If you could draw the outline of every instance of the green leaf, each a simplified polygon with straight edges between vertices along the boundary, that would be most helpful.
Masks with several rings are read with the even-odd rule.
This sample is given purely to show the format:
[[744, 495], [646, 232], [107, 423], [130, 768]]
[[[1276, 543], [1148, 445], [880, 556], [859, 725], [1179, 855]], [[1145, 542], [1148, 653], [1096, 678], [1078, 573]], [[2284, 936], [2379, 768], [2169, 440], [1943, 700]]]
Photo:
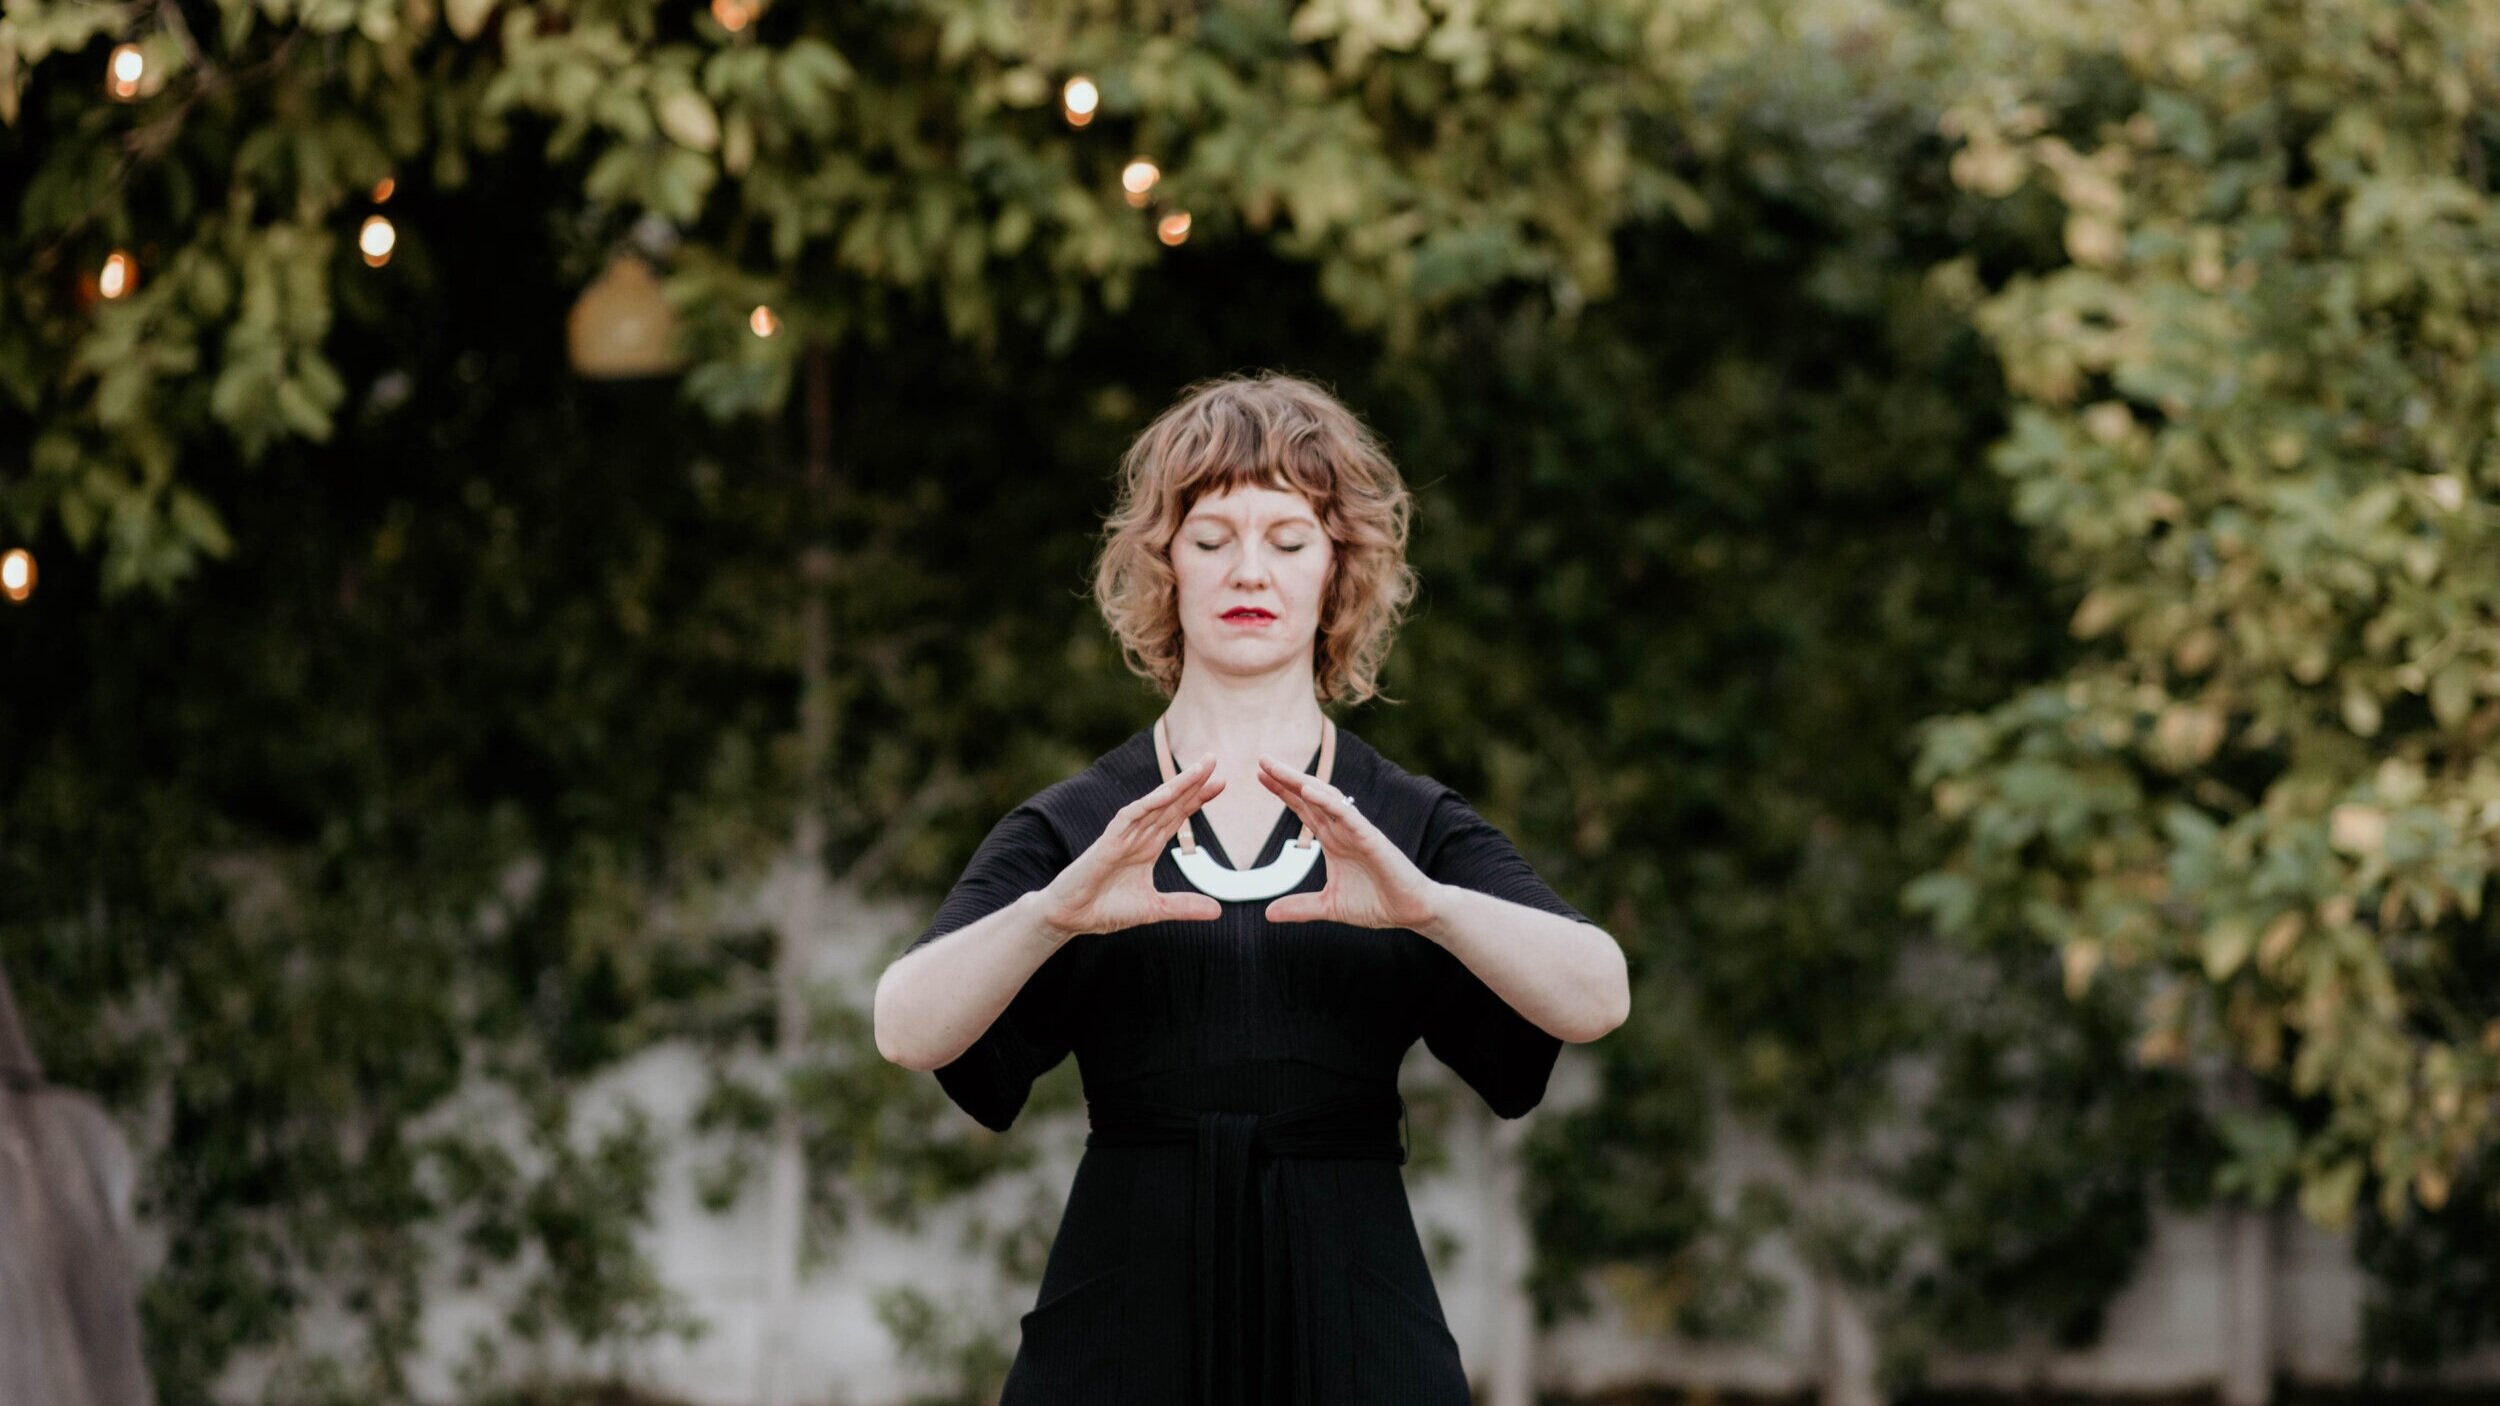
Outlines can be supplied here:
[[2219, 983], [2228, 980], [2246, 961], [2253, 951], [2257, 930], [2256, 924], [2242, 915], [2233, 914], [2214, 919], [2208, 923], [2200, 941], [2200, 951], [2205, 972], [2209, 980]]
[[211, 556], [225, 558], [231, 554], [233, 543], [219, 516], [206, 500], [187, 488], [178, 487], [172, 490], [169, 502], [171, 520], [191, 542]]
[[2305, 1178], [2298, 1197], [2302, 1211], [2312, 1222], [2326, 1229], [2338, 1230], [2348, 1225], [2363, 1177], [2364, 1165], [2359, 1158], [2347, 1157], [2330, 1164], [2326, 1169]]

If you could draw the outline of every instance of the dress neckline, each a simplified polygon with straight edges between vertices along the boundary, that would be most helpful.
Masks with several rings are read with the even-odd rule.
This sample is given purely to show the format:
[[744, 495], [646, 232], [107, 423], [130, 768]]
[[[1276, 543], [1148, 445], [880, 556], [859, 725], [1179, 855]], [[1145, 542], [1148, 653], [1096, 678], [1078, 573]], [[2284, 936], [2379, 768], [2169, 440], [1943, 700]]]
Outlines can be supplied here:
[[[1253, 859], [1252, 869], [1262, 867], [1281, 851], [1284, 840], [1299, 829], [1299, 817], [1290, 805], [1285, 805]], [[1189, 822], [1197, 839], [1225, 869], [1243, 873], [1242, 867], [1233, 861], [1201, 810], [1190, 815]], [[1307, 773], [1318, 765], [1321, 750], [1316, 748], [1303, 769]], [[1341, 746], [1340, 763], [1343, 759]]]

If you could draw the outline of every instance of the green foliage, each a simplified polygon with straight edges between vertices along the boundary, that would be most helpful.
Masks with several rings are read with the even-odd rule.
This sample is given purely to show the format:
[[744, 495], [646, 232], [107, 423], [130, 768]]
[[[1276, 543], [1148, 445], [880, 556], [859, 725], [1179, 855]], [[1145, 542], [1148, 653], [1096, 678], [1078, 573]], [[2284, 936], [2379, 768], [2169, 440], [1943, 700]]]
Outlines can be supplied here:
[[[547, 325], [561, 304], [519, 296], [449, 312], [422, 337], [339, 348], [366, 393], [347, 429], [357, 475], [283, 446], [252, 468], [200, 455], [192, 470], [220, 492], [255, 483], [218, 590], [106, 603], [74, 571], [50, 571], [35, 604], [10, 616], [9, 677], [46, 685], [11, 691], [0, 728], [0, 945], [55, 1077], [97, 1091], [130, 1115], [145, 1162], [142, 1211], [171, 1232], [145, 1304], [152, 1365], [169, 1402], [203, 1400], [239, 1349], [270, 1349], [280, 1398], [385, 1398], [396, 1393], [430, 1285], [467, 1274], [506, 1287], [512, 1336], [608, 1349], [679, 1323], [630, 1238], [646, 1219], [656, 1133], [579, 1128], [562, 1115], [583, 1079], [670, 1028], [658, 1018], [722, 982], [700, 926], [651, 920], [659, 892], [700, 913], [710, 884], [737, 887], [787, 783], [767, 766], [785, 690], [731, 544], [774, 541], [744, 485], [704, 501], [672, 414], [573, 404], [555, 363], [512, 355], [505, 317]], [[299, 1315], [335, 1303], [366, 1332], [349, 1361], [325, 1362], [295, 1343]]]
[[[891, 295], [938, 307], [951, 333], [993, 354], [1006, 327], [1038, 328], [1063, 353], [1084, 317], [1126, 307], [1141, 274], [1167, 258], [1156, 219], [1186, 212], [1193, 242], [1250, 237], [1315, 265], [1322, 290], [1346, 320], [1403, 343], [1429, 312], [1511, 279], [1538, 280], [1565, 306], [1613, 291], [1611, 231], [1629, 218], [1693, 203], [1676, 175], [1637, 161], [1631, 133], [1656, 104], [1649, 65], [1667, 36], [1635, 6], [1377, 11], [1369, 7], [1163, 5], [1029, 13], [1008, 7], [774, 5], [733, 33], [701, 7], [607, 0], [502, 7], [292, 6], [221, 0], [218, 31], [195, 34], [171, 6], [100, 20], [94, 6], [29, 0], [0, 21], [1, 160], [25, 181], [22, 220], [0, 248], [13, 316], [0, 321], [0, 380], [43, 432], [0, 509], [25, 534], [55, 521], [76, 546], [105, 551], [109, 587], [165, 589], [228, 549], [222, 504], [175, 477], [184, 450], [216, 442], [255, 462], [282, 438], [330, 442], [345, 388], [328, 341], [333, 319], [368, 320], [392, 303], [357, 290], [418, 283], [456, 229], [426, 218], [430, 203], [524, 151], [544, 160], [550, 183], [532, 198], [618, 229], [640, 213], [664, 218], [685, 241], [668, 286], [683, 319], [686, 397], [720, 420], [781, 406], [802, 347], [883, 333]], [[103, 102], [92, 65], [120, 23], [144, 37], [150, 77], [134, 102]], [[138, 240], [137, 289], [86, 312], [65, 295], [77, 275]], [[375, 211], [393, 219], [400, 244], [384, 270], [360, 265], [355, 228]], [[1098, 84], [1101, 108], [1076, 129], [1053, 111], [1061, 82], [1083, 74]], [[1118, 175], [1141, 152], [1166, 173], [1146, 210], [1129, 209]], [[760, 340], [746, 330], [758, 303], [783, 317], [784, 336]]]
[[1902, 1233], [1883, 1237], [1856, 1280], [1881, 1292], [1887, 1308], [1882, 1374], [1896, 1388], [1918, 1381], [1930, 1351], [1990, 1352], [2016, 1347], [2032, 1331], [2062, 1350], [2090, 1347], [2100, 1338], [2106, 1305], [2132, 1280], [2151, 1241], [2154, 1202], [2192, 1211], [2208, 1202], [2222, 1149], [2185, 1080], [2172, 1071], [2140, 1067], [2133, 1058], [2134, 1006], [2112, 997], [2112, 982], [2072, 1000], [2051, 964], [2001, 960], [1991, 964], [1944, 963], [1924, 973], [1912, 1001], [1930, 1014], [1940, 1035], [1922, 1055], [1936, 1082], [1908, 1153], [1885, 1161], [1887, 1186], [1923, 1213]]
[[[2163, 968], [2184, 978], [2150, 986], [2148, 1059], [2212, 1049], [2325, 1104], [2296, 1153], [2301, 1205], [2320, 1222], [2341, 1223], [2366, 1184], [2386, 1215], [2441, 1206], [2495, 1132], [2500, 1052], [2484, 917], [2500, 791], [2487, 743], [2500, 676], [2489, 629], [2500, 413], [2500, 210], [2491, 175], [2500, 147], [2500, 23], [2486, 6], [2211, 5], [1979, 6], [1958, 38], [1968, 62], [2004, 76], [1948, 108], [1959, 181], [1992, 196], [2035, 182], [2062, 206], [2063, 266], [1962, 291], [2003, 362], [2015, 398], [2010, 432], [1991, 456], [2044, 565], [2064, 583], [2081, 656], [2061, 673], [1987, 710], [1937, 722], [1918, 769], [1960, 846], [1920, 901], [1951, 929], [2026, 930], [2063, 945], [2076, 985], [2100, 969]], [[2250, 1149], [2279, 1166], [2279, 1142]]]
[[710, 1327], [690, 1313], [679, 1293], [661, 1282], [634, 1238], [647, 1216], [661, 1144], [648, 1117], [636, 1108], [585, 1151], [570, 1135], [567, 1100], [543, 1097], [531, 1112], [531, 1150], [545, 1167], [533, 1180], [502, 1150], [454, 1143], [440, 1163], [441, 1198], [468, 1245], [491, 1263], [511, 1263], [527, 1245], [545, 1258], [546, 1270], [514, 1293], [507, 1319], [511, 1343], [479, 1339], [461, 1373], [472, 1392], [497, 1384], [503, 1357], [513, 1347], [529, 1349], [556, 1340], [598, 1345], [636, 1344], [666, 1334], [691, 1342]]
[[2493, 1183], [2500, 1175], [2500, 1150], [2487, 1148], [2460, 1181], [2448, 1203], [2435, 1213], [2416, 1210], [2399, 1220], [2386, 1217], [2370, 1202], [2360, 1204], [2355, 1233], [2356, 1258], [2370, 1270], [2379, 1291], [2364, 1306], [2364, 1339], [2368, 1349], [2367, 1371], [2375, 1378], [2394, 1368], [2426, 1370], [2500, 1336], [2500, 1200]]
[[[2057, 642], [1997, 486], [1968, 470], [2000, 429], [1998, 379], [1983, 345], [1925, 273], [1931, 262], [1972, 244], [2027, 258], [2026, 232], [1952, 190], [1919, 77], [1852, 60], [1888, 42], [1844, 27], [1724, 55], [1689, 130], [1726, 159], [1691, 166], [1713, 216], [1707, 234], [1645, 226], [1620, 240], [1626, 281], [1643, 296], [1586, 310], [1565, 339], [1494, 311], [1460, 320], [1434, 360], [1399, 371], [1398, 444], [1463, 476], [1419, 515], [1428, 603], [1393, 661], [1390, 693], [1415, 700], [1374, 727], [1521, 833], [1548, 838], [1539, 866], [1632, 948], [1638, 1019], [1588, 1052], [1601, 1063], [1598, 1101], [1544, 1123], [1530, 1151], [1539, 1255], [1532, 1283], [1545, 1321], [1587, 1308], [1593, 1285], [1626, 1299], [1635, 1323], [1709, 1337], [1764, 1330], [1782, 1294], [1754, 1257], [1775, 1236], [1868, 1295], [1899, 1375], [1911, 1376], [1925, 1347], [2037, 1324], [2076, 1333], [2133, 1272], [2144, 1238], [2110, 1234], [2111, 1219], [2147, 1227], [2171, 1136], [2197, 1130], [2192, 1093], [2175, 1076], [2128, 1071], [2105, 1012], [2071, 1008], [2021, 944], [1935, 942], [1901, 909], [1899, 891], [1940, 852], [1908, 779], [1915, 725], [1926, 716], [1994, 699], [2057, 663]], [[1890, 1189], [1891, 1203], [1826, 1215], [1822, 1198], [1779, 1171], [1722, 1191], [1702, 1175], [1729, 1113], [1768, 1127], [1800, 1177], [1856, 1177]], [[1904, 1243], [1945, 1247], [1941, 1261], [1904, 1260]]]
[[[1756, 1256], [1775, 1238], [1870, 1298], [1896, 1385], [1934, 1348], [2087, 1339], [2138, 1257], [2155, 1202], [2291, 1192], [2322, 1219], [2359, 1206], [2374, 1355], [2424, 1361], [2492, 1332], [2480, 1302], [2500, 1047], [2489, 909], [2492, 552], [2494, 20], [2464, 4], [2160, 3], [1598, 0], [1555, 6], [775, 7], [734, 35], [697, 5], [444, 6], [220, 6], [213, 34], [161, 10], [21, 3], [0, 20], [0, 167], [24, 193], [0, 296], [0, 518], [47, 549], [43, 591], [1, 637], [0, 758], [0, 951], [56, 1075], [111, 1099], [147, 1155], [144, 1211], [175, 1233], [147, 1300], [151, 1358], [170, 1403], [202, 1400], [240, 1354], [274, 1353], [273, 1400], [391, 1400], [443, 1278], [489, 1286], [507, 1315], [467, 1363], [476, 1393], [554, 1394], [531, 1359], [568, 1343], [626, 1372], [643, 1343], [698, 1329], [637, 1251], [659, 1148], [686, 1139], [715, 1206], [748, 1188], [777, 1128], [795, 1125], [807, 1170], [806, 1263], [828, 1264], [862, 1214], [895, 1225], [1032, 1161], [1032, 1140], [964, 1130], [932, 1084], [875, 1056], [859, 990], [811, 991], [805, 1049], [776, 1049], [776, 936], [742, 902], [808, 813], [838, 895], [933, 894], [996, 815], [1148, 717], [1080, 591], [1113, 456], [1180, 380], [1262, 360], [1329, 382], [1379, 426], [1417, 486], [1423, 601], [1358, 728], [1396, 758], [1459, 785], [1632, 953], [1637, 1017], [1596, 1047], [1598, 1101], [1545, 1118], [1529, 1149], [1541, 1317], [1584, 1311], [1594, 1283], [1660, 1330], [1742, 1336], [1780, 1308]], [[566, 305], [643, 215], [672, 227], [667, 286], [691, 365], [669, 395], [574, 381], [558, 349]], [[1005, 1363], [996, 1317], [891, 1285], [882, 1310], [906, 1356], [973, 1401]], [[713, 1084], [685, 1127], [588, 1116], [591, 1080], [667, 1039], [701, 1050]], [[1012, 1283], [1037, 1277], [1058, 1203], [1039, 1185], [1015, 1217], [971, 1232]], [[1765, 1127], [1788, 1165], [1719, 1196], [1703, 1171], [1731, 1116]], [[135, 23], [161, 88], [109, 105], [95, 72], [118, 24]], [[2274, 1086], [2207, 1119], [2188, 1059], [2230, 1059]], [[386, 269], [363, 267], [353, 236], [385, 174], [401, 242]], [[139, 256], [136, 290], [82, 311], [74, 280], [120, 246]], [[341, 1358], [297, 1346], [315, 1306], [340, 1305], [365, 1337]], [[1057, 83], [1086, 72], [1104, 95], [1090, 128], [1056, 115]], [[1142, 151], [1164, 171], [1145, 211], [1121, 200], [1118, 168]], [[1071, 1068], [1036, 1090], [1034, 1119], [1076, 1103]], [[808, 611], [827, 621], [822, 691], [806, 675]], [[1882, 1205], [1827, 1202], [1824, 1176], [1877, 1185]], [[892, 952], [909, 936], [848, 923], [832, 940]], [[1153, 219], [1186, 208], [1189, 243], [1161, 246]]]
[[908, 1406], [984, 1406], [994, 1397], [989, 1384], [1000, 1381], [1011, 1364], [1012, 1350], [1003, 1346], [997, 1336], [981, 1331], [977, 1316], [963, 1312], [959, 1305], [942, 1304], [925, 1292], [907, 1285], [878, 1291], [878, 1317], [896, 1341], [901, 1359], [954, 1385], [952, 1389], [921, 1393], [905, 1399]]

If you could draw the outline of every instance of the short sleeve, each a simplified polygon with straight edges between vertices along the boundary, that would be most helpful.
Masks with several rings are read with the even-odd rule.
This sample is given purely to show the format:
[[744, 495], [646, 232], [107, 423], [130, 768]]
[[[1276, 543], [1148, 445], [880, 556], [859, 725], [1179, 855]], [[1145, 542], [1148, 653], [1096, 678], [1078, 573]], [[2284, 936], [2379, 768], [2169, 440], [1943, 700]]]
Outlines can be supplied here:
[[[1426, 1003], [1423, 1036], [1428, 1049], [1482, 1096], [1498, 1117], [1523, 1116], [1541, 1101], [1563, 1041], [1520, 1014], [1454, 954], [1434, 946], [1437, 977]], [[1482, 818], [1457, 791], [1445, 787], [1428, 819], [1421, 844], [1422, 869], [1432, 879], [1582, 922], [1593, 921], [1556, 895], [1503, 832]]]
[[[932, 1071], [949, 1097], [980, 1124], [997, 1131], [1006, 1131], [1025, 1104], [1034, 1080], [1064, 1059], [1072, 1047], [1064, 1011], [1070, 947], [1064, 943], [1033, 974], [992, 1024], [957, 1059]], [[1027, 802], [1004, 816], [982, 841], [925, 931], [906, 949], [907, 953], [1006, 907], [1025, 894], [1043, 888], [1066, 866], [1062, 848], [1046, 819]]]

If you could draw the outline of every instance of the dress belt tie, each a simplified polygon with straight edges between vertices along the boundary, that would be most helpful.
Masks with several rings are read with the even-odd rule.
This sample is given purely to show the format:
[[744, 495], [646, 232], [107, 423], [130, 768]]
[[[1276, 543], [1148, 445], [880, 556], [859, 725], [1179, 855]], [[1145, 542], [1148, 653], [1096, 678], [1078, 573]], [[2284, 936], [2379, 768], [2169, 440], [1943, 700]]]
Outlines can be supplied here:
[[[1309, 1281], [1315, 1269], [1308, 1254], [1296, 1258], [1293, 1184], [1270, 1166], [1259, 1174], [1255, 1199], [1251, 1187], [1253, 1160], [1289, 1157], [1407, 1161], [1403, 1097], [1390, 1090], [1316, 1100], [1264, 1114], [1207, 1111], [1177, 1105], [1131, 1100], [1090, 1101], [1087, 1148], [1193, 1145], [1194, 1310], [1191, 1406], [1329, 1406], [1329, 1394], [1310, 1313], [1321, 1297]], [[1262, 1368], [1300, 1363], [1296, 1380]]]

